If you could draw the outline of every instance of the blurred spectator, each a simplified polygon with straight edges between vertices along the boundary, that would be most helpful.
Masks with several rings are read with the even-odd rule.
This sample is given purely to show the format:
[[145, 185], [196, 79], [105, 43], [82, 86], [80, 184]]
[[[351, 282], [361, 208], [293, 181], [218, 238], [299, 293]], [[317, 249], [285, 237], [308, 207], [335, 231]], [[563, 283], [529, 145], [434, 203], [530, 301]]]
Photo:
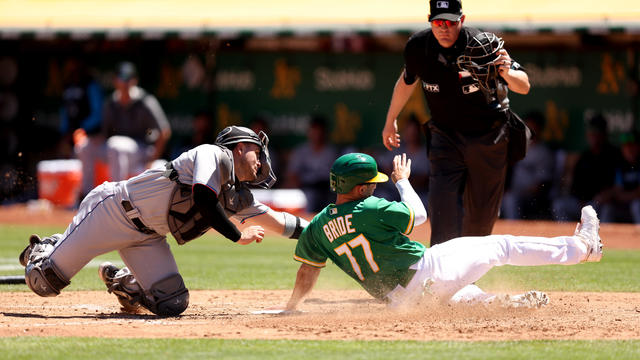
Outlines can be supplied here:
[[631, 221], [636, 224], [640, 224], [640, 140], [637, 132], [622, 134], [621, 149], [624, 160], [616, 170], [615, 186], [610, 191], [601, 195], [599, 200], [604, 203], [600, 213], [602, 222], [612, 222]]
[[83, 168], [82, 175], [81, 194], [87, 194], [94, 186], [95, 165], [100, 156], [104, 157], [104, 139], [101, 135], [103, 96], [101, 87], [91, 75], [85, 63], [79, 59], [71, 58], [66, 61], [63, 70], [64, 89], [62, 96], [62, 105], [60, 109], [60, 130], [61, 136], [60, 151], [64, 157], [70, 157], [72, 147], [77, 158], [81, 160]]
[[524, 121], [532, 131], [532, 139], [525, 158], [514, 165], [512, 171], [510, 185], [503, 197], [502, 208], [502, 216], [507, 219], [527, 219], [544, 217], [549, 212], [550, 202], [549, 193], [553, 179], [555, 164], [554, 153], [538, 136], [542, 134], [545, 124], [544, 115], [538, 112], [531, 112], [524, 117]]
[[102, 110], [103, 98], [102, 89], [90, 73], [85, 63], [77, 58], [70, 58], [65, 63], [63, 67], [63, 75], [64, 89], [62, 95], [62, 105], [60, 109], [60, 131], [65, 147], [73, 145], [73, 133], [77, 130], [83, 131], [88, 137], [92, 138], [99, 134], [102, 121]]
[[184, 152], [202, 144], [213, 144], [216, 135], [215, 130], [215, 126], [213, 117], [209, 111], [202, 110], [195, 113], [191, 120], [191, 124], [192, 128], [189, 136], [177, 141], [177, 143], [172, 148], [170, 158], [175, 158]]
[[107, 158], [111, 180], [116, 181], [122, 180], [141, 172], [146, 168], [150, 167], [154, 160], [160, 159], [164, 155], [165, 147], [171, 135], [170, 125], [157, 99], [143, 89], [137, 86], [138, 78], [135, 66], [129, 62], [119, 64], [114, 82], [115, 91], [105, 105], [103, 116], [103, 124], [102, 131], [107, 141]]
[[[280, 167], [280, 158], [278, 151], [274, 147], [272, 142], [269, 142], [268, 149], [271, 161], [271, 166], [274, 173], [279, 181], [277, 181], [274, 187], [278, 187], [282, 180], [282, 175]], [[266, 134], [271, 134], [269, 125], [266, 117], [262, 115], [257, 115], [259, 116], [254, 117], [252, 121], [249, 126], [257, 135], [262, 131]]]
[[610, 190], [614, 183], [616, 169], [622, 161], [622, 156], [619, 149], [609, 143], [606, 119], [601, 115], [597, 115], [590, 119], [587, 125], [586, 134], [588, 149], [581, 153], [571, 176], [570, 194], [556, 198], [552, 203], [553, 209], [552, 213], [555, 220], [565, 221], [569, 220], [573, 221], [577, 220], [576, 215], [581, 207], [590, 203], [599, 213], [601, 205], [599, 196]]
[[[421, 125], [414, 113], [407, 120], [401, 130], [401, 137], [402, 141], [399, 148], [397, 148], [392, 151], [385, 151], [376, 158], [382, 173], [390, 174], [393, 170], [393, 159], [395, 155], [406, 153], [408, 158], [411, 159], [411, 182], [426, 208], [427, 204], [427, 198], [429, 187], [430, 164], [428, 160], [426, 146], [423, 142]], [[378, 184], [375, 195], [386, 199], [400, 201], [399, 195], [397, 190], [392, 182]]]
[[307, 131], [307, 141], [297, 147], [291, 152], [288, 164], [287, 174], [285, 178], [284, 187], [293, 188], [300, 188], [305, 194], [307, 201], [307, 211], [313, 213], [317, 212], [324, 208], [328, 199], [334, 199], [329, 188], [329, 179], [328, 175], [331, 167], [336, 158], [338, 153], [335, 147], [327, 141], [328, 132], [326, 119], [317, 116], [312, 118], [311, 122]]

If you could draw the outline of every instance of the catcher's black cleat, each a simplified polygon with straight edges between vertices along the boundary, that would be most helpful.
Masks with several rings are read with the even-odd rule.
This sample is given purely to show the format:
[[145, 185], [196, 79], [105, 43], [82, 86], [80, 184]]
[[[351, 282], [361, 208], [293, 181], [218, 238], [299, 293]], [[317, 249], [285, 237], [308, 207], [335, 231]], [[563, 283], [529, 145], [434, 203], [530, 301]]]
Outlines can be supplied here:
[[19, 261], [22, 266], [26, 267], [34, 245], [42, 243], [42, 241], [38, 235], [34, 234], [32, 234], [29, 239], [29, 245], [20, 253], [19, 257]]
[[115, 265], [109, 262], [104, 262], [100, 264], [98, 271], [99, 276], [108, 288], [115, 283], [114, 278], [116, 274], [119, 270]]
[[123, 286], [132, 276], [126, 268], [123, 271], [113, 264], [109, 262], [103, 262], [99, 267], [98, 272], [99, 276], [106, 286], [109, 293], [113, 293], [117, 298], [121, 306], [121, 310], [126, 313], [135, 314], [139, 313], [141, 309], [140, 308], [139, 295]]

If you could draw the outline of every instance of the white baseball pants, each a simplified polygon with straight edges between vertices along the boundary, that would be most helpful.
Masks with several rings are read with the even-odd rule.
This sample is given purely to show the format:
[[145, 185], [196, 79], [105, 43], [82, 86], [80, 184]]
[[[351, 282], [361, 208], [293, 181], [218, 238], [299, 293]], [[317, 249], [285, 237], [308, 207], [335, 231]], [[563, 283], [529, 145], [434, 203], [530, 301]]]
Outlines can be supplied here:
[[[402, 296], [393, 298], [390, 308], [405, 305], [419, 298], [428, 283], [431, 293], [443, 302], [450, 301], [452, 297], [469, 301], [483, 301], [488, 296], [473, 285], [468, 291], [463, 289], [478, 280], [494, 266], [511, 265], [519, 266], [558, 265], [572, 265], [580, 263], [587, 256], [588, 248], [577, 236], [564, 236], [549, 238], [541, 237], [503, 235], [490, 235], [482, 237], [463, 237], [450, 240], [428, 249], [420, 260], [411, 267], [416, 273], [405, 289], [401, 292]], [[455, 296], [460, 291], [465, 295]]]

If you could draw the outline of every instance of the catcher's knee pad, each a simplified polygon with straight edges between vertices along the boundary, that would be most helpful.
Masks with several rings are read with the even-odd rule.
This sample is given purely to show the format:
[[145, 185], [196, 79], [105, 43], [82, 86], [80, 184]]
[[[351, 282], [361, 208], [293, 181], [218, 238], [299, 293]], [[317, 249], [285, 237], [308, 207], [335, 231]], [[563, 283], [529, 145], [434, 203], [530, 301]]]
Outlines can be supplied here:
[[48, 257], [44, 257], [29, 263], [25, 270], [25, 277], [26, 283], [33, 292], [42, 297], [50, 297], [57, 296], [63, 288], [69, 285], [70, 281], [65, 278], [53, 262]]
[[174, 274], [153, 284], [146, 294], [144, 301], [145, 307], [155, 314], [163, 316], [176, 316], [182, 313], [188, 307], [189, 299], [189, 295], [188, 290], [185, 286], [182, 278], [180, 274]]

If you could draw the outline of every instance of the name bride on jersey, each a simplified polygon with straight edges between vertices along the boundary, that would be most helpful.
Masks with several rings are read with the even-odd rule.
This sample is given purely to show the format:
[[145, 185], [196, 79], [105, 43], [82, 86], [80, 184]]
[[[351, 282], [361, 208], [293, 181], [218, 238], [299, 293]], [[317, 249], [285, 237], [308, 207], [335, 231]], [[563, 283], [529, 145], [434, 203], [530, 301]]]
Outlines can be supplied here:
[[[354, 214], [346, 214], [348, 215], [340, 216], [331, 220], [322, 226], [324, 232], [329, 242], [332, 242], [339, 237], [348, 234], [357, 232], [352, 226], [351, 219]], [[331, 209], [332, 214], [337, 209]]]

